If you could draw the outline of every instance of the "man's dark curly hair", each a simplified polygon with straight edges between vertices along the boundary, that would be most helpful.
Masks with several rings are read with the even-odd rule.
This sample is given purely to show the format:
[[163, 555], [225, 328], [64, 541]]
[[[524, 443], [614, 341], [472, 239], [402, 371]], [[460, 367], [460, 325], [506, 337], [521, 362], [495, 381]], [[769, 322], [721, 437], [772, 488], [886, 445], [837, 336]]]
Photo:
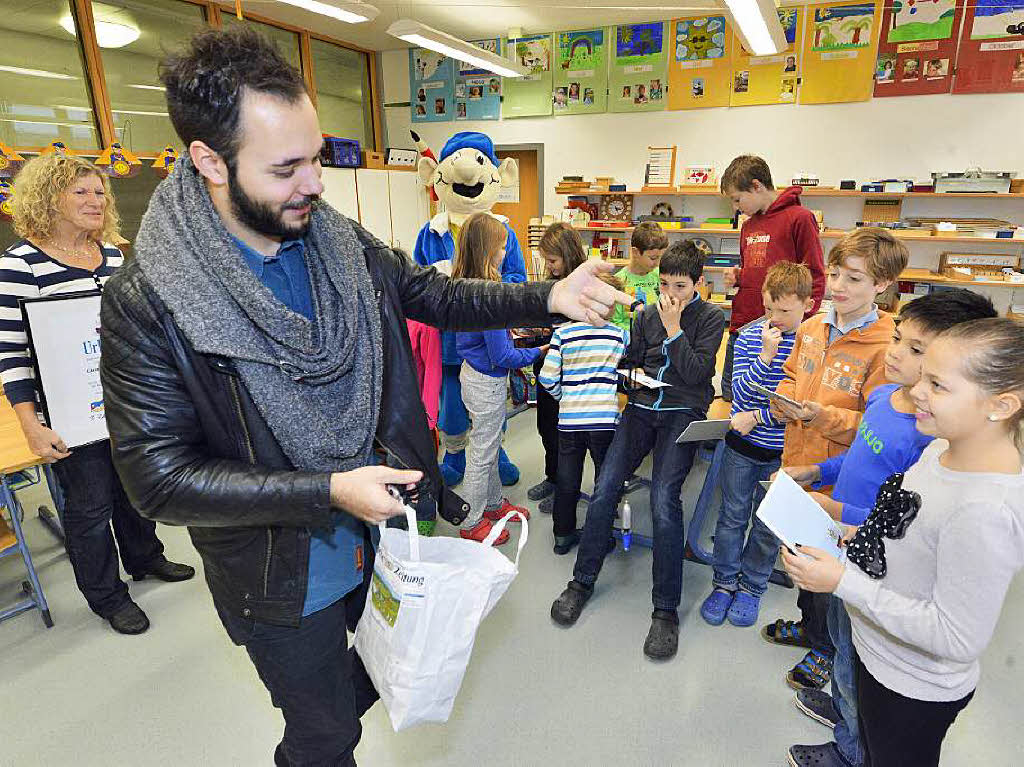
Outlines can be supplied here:
[[229, 31], [209, 30], [197, 33], [182, 50], [168, 55], [159, 67], [159, 77], [165, 87], [169, 115], [176, 132], [186, 147], [196, 140], [203, 142], [222, 157], [229, 167], [233, 167], [240, 145], [240, 107], [246, 91], [270, 94], [292, 105], [308, 92], [303, 77], [281, 54], [273, 43], [250, 28]]

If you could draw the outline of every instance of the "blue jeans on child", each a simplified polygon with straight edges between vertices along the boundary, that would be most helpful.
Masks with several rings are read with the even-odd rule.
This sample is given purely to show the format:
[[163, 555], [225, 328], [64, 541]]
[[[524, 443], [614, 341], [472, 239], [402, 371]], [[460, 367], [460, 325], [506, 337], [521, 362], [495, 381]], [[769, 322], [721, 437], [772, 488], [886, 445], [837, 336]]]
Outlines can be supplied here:
[[834, 706], [841, 717], [834, 727], [834, 738], [841, 754], [849, 762], [856, 767], [864, 763], [864, 751], [861, 739], [858, 716], [856, 677], [856, 650], [853, 644], [851, 622], [843, 601], [833, 595], [829, 602], [827, 620], [829, 633], [835, 648], [831, 681], [831, 692]]
[[[713, 585], [734, 591], [738, 588], [758, 598], [765, 593], [779, 550], [779, 541], [753, 513], [766, 493], [758, 482], [769, 479], [780, 466], [780, 460], [760, 461], [744, 455], [725, 444], [720, 476], [722, 503], [716, 527], [713, 554]], [[751, 522], [749, 536], [745, 535]]]
[[703, 415], [689, 410], [650, 410], [630, 404], [626, 408], [604, 461], [586, 517], [574, 571], [574, 579], [590, 587], [596, 582], [606, 554], [625, 480], [634, 473], [649, 452], [654, 451], [650, 495], [650, 503], [654, 530], [653, 569], [653, 604], [655, 609], [676, 610], [681, 600], [684, 539], [684, 526], [680, 496], [682, 485], [692, 465], [698, 443], [676, 444], [675, 440], [691, 421], [702, 419]]

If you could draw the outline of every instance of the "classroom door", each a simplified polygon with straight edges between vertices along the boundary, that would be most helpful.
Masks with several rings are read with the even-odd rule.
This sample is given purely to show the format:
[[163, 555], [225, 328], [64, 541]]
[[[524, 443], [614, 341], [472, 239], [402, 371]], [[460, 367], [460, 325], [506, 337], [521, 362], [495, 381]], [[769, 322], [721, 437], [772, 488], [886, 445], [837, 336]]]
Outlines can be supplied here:
[[534, 279], [538, 276], [534, 273], [529, 244], [529, 224], [531, 218], [537, 218], [541, 216], [538, 181], [538, 150], [499, 151], [495, 152], [500, 162], [509, 157], [516, 160], [519, 167], [519, 179], [517, 188], [510, 190], [503, 190], [503, 196], [519, 201], [498, 203], [494, 207], [492, 212], [505, 216], [509, 219], [509, 225], [515, 233], [523, 253], [529, 278]]

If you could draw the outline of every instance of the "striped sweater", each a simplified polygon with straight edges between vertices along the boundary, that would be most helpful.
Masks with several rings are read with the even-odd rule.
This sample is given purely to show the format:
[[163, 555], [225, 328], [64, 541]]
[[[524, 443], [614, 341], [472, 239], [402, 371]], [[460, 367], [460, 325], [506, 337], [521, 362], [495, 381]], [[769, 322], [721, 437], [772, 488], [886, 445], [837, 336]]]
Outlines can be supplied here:
[[733, 401], [730, 415], [742, 412], [757, 411], [762, 425], [758, 425], [744, 437], [748, 442], [769, 450], [782, 451], [784, 444], [785, 424], [774, 418], [771, 413], [768, 398], [752, 389], [750, 383], [757, 383], [773, 391], [784, 378], [783, 366], [793, 349], [796, 337], [795, 333], [783, 334], [778, 350], [770, 366], [766, 366], [759, 356], [762, 346], [762, 331], [764, 320], [751, 324], [738, 334], [735, 345], [732, 380]]
[[585, 323], [576, 322], [563, 325], [555, 329], [538, 380], [560, 402], [558, 429], [570, 431], [615, 430], [619, 419], [619, 410], [617, 393], [618, 375], [617, 366], [625, 350], [627, 337], [625, 331], [611, 324], [599, 328]]
[[104, 244], [102, 248], [103, 262], [94, 273], [78, 268], [68, 267], [51, 258], [27, 240], [20, 240], [9, 247], [0, 257], [0, 375], [5, 395], [11, 404], [36, 401], [36, 389], [27, 336], [18, 299], [95, 290], [104, 283], [124, 262], [123, 253], [112, 245]]

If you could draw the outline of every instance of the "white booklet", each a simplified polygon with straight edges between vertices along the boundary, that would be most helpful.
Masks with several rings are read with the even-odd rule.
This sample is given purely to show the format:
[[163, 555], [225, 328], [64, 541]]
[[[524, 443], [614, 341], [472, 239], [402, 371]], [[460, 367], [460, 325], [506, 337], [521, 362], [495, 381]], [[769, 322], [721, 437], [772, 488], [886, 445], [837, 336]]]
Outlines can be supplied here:
[[629, 382], [638, 384], [647, 388], [654, 389], [670, 387], [672, 385], [649, 376], [642, 372], [634, 373], [630, 371], [623, 370], [619, 373], [626, 378]]
[[730, 429], [731, 419], [711, 419], [713, 420], [692, 421], [676, 440], [677, 444], [689, 442], [699, 442], [724, 439]]
[[755, 514], [788, 549], [798, 554], [797, 544], [821, 549], [838, 558], [844, 557], [839, 544], [842, 537], [842, 526], [835, 520], [799, 485], [784, 471], [779, 471], [758, 508]]

